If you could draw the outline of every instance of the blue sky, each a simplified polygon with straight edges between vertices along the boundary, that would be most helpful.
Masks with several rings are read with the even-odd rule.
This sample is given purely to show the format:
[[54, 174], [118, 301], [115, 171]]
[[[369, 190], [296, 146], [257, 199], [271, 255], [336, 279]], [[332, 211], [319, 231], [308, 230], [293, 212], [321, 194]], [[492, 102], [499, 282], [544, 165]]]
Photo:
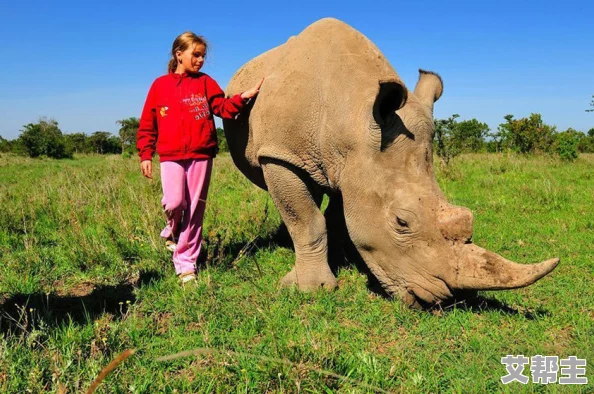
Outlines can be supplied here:
[[9, 139], [16, 138], [24, 125], [44, 116], [56, 118], [64, 133], [106, 131], [117, 134], [116, 120], [134, 116], [139, 117], [150, 83], [165, 71], [173, 38], [185, 30], [191, 30], [206, 37], [212, 46], [204, 70], [224, 88], [236, 70], [253, 57], [284, 42], [318, 19], [330, 16], [343, 20], [370, 38], [383, 52], [410, 89], [414, 89], [418, 67], [439, 72], [444, 80], [444, 94], [435, 107], [435, 116], [442, 119], [456, 112], [464, 119], [476, 118], [496, 128], [506, 114], [523, 117], [533, 112], [542, 113], [545, 123], [554, 124], [561, 130], [572, 127], [585, 132], [594, 126], [594, 113], [585, 112], [594, 93], [594, 4], [592, 0], [563, 2], [507, 0], [494, 2], [462, 1], [390, 1], [369, 2], [275, 1], [217, 1], [176, 3], [163, 1], [129, 2], [31, 1], [3, 2], [0, 29], [0, 135]]

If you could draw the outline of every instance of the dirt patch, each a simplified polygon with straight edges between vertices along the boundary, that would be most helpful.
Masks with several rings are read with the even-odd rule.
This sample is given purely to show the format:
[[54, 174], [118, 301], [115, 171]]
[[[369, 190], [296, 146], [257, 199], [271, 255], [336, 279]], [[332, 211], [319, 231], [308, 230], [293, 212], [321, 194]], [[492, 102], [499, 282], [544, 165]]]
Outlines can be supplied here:
[[91, 294], [95, 288], [95, 284], [90, 281], [86, 281], [80, 282], [72, 286], [67, 286], [64, 280], [58, 280], [52, 283], [53, 292], [56, 296], [61, 297], [73, 296], [74, 297], [82, 297], [87, 296]]
[[79, 283], [74, 286], [70, 288], [69, 292], [61, 294], [58, 292], [58, 296], [67, 296], [82, 297], [90, 295], [95, 289], [95, 284], [89, 281], [84, 281], [86, 282]]
[[[62, 297], [82, 297], [89, 296], [98, 286], [94, 282], [87, 280], [79, 282], [72, 286], [67, 286], [64, 280], [56, 280], [52, 285], [55, 295]], [[129, 276], [120, 283], [120, 286], [125, 285], [135, 286], [140, 282], [140, 277], [137, 273]], [[0, 297], [0, 303], [2, 303], [2, 299]]]

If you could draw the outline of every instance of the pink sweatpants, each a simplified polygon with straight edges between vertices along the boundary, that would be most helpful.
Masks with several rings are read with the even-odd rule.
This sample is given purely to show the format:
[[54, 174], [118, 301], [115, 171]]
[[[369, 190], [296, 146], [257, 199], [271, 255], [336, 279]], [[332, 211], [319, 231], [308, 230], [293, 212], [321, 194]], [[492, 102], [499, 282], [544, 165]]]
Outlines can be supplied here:
[[201, 250], [202, 232], [202, 226], [212, 167], [212, 159], [190, 159], [179, 161], [166, 161], [160, 163], [163, 197], [162, 202], [167, 218], [167, 224], [161, 233], [161, 237], [168, 238], [172, 235], [178, 246], [173, 254], [174, 265], [177, 274], [196, 272], [196, 261]]

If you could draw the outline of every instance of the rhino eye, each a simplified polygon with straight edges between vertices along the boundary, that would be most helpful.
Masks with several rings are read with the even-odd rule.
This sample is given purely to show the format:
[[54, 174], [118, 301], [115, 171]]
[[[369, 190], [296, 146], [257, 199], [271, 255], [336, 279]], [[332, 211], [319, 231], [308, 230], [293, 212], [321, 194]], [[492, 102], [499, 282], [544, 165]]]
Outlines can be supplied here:
[[396, 220], [399, 225], [403, 227], [409, 227], [407, 222], [399, 217], [396, 217]]

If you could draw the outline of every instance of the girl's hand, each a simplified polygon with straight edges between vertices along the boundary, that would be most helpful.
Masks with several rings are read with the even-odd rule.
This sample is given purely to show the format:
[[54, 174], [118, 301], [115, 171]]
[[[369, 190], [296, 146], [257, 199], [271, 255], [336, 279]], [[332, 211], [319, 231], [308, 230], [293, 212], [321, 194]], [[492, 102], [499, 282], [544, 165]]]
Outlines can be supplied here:
[[142, 175], [150, 179], [152, 179], [152, 160], [145, 160], [140, 163]]
[[241, 98], [244, 99], [250, 99], [256, 96], [259, 92], [259, 90], [262, 84], [263, 84], [264, 78], [262, 78], [257, 85], [253, 88], [246, 91], [241, 94]]

